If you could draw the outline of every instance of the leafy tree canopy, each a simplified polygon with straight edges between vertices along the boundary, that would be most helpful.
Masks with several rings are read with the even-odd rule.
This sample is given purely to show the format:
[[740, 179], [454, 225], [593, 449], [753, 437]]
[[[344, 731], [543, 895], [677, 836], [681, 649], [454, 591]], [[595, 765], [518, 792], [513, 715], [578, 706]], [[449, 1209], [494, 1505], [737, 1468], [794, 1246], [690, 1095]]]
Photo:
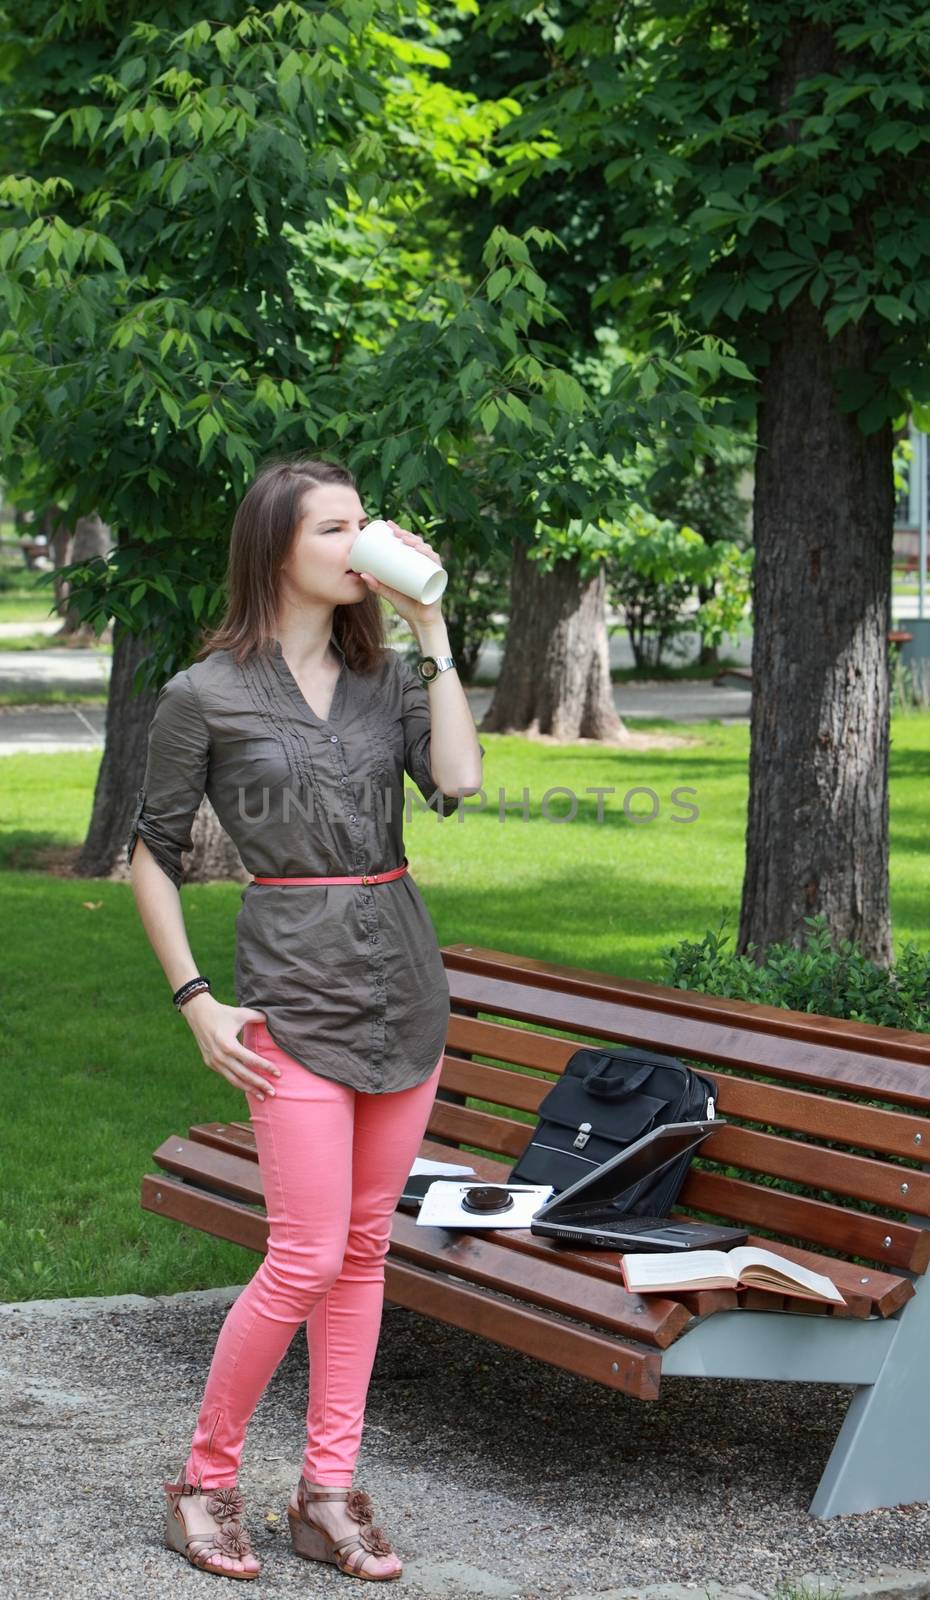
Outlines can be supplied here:
[[[612, 310], [630, 340], [653, 337], [665, 311], [686, 308], [691, 326], [712, 328], [732, 342], [753, 371], [766, 363], [781, 315], [799, 294], [811, 297], [831, 338], [849, 322], [872, 321], [879, 336], [880, 355], [869, 372], [846, 373], [840, 402], [869, 434], [912, 406], [919, 425], [930, 428], [930, 192], [924, 179], [930, 130], [930, 35], [924, 5], [900, 0], [740, 0], [629, 0], [620, 10], [605, 0], [491, 0], [473, 25], [498, 45], [493, 85], [521, 100], [523, 114], [507, 122], [493, 192], [500, 197], [580, 183], [590, 227], [587, 260], [601, 272], [592, 307]], [[509, 51], [524, 61], [544, 59], [544, 68], [520, 84], [503, 68]], [[612, 254], [602, 247], [610, 217]]]
[[561, 244], [552, 231], [532, 227], [521, 237], [490, 221], [479, 275], [464, 272], [442, 196], [486, 190], [494, 170], [491, 143], [518, 106], [449, 89], [428, 8], [417, 0], [343, 0], [324, 9], [287, 1], [267, 11], [219, 0], [208, 20], [188, 5], [165, 6], [143, 21], [132, 10], [75, 1], [51, 14], [35, 0], [5, 10], [0, 60], [13, 169], [0, 186], [4, 318], [0, 328], [0, 459], [13, 492], [79, 512], [95, 507], [119, 534], [111, 560], [72, 570], [77, 607], [101, 632], [109, 616], [158, 640], [143, 674], [152, 685], [185, 659], [197, 626], [219, 612], [231, 511], [263, 457], [302, 450], [336, 453], [355, 470], [368, 503], [403, 505], [414, 522], [473, 537], [529, 536], [540, 512], [557, 521], [589, 513], [591, 488], [572, 471], [579, 450], [599, 460], [623, 456], [639, 439], [665, 433], [682, 458], [719, 438], [711, 385], [728, 350], [677, 325], [672, 353], [619, 368], [606, 399], [586, 392], [543, 334], [556, 317], [538, 259]]

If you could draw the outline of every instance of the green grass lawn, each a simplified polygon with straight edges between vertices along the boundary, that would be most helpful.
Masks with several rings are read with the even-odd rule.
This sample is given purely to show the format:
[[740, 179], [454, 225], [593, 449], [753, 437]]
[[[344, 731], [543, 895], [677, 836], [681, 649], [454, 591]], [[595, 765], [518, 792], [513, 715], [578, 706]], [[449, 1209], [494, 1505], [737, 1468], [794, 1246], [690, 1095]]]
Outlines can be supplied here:
[[[159, 1220], [138, 1208], [139, 1185], [157, 1143], [195, 1122], [247, 1117], [246, 1098], [205, 1066], [146, 939], [128, 883], [53, 877], [27, 868], [36, 850], [80, 843], [90, 816], [99, 753], [64, 753], [0, 759], [0, 859], [5, 907], [4, 1018], [6, 1041], [2, 1162], [5, 1188], [0, 1223], [0, 1295], [8, 1299], [127, 1292], [150, 1294], [247, 1280], [258, 1262], [254, 1254]], [[735, 920], [739, 902], [745, 820], [748, 728], [711, 724], [671, 730], [694, 742], [674, 749], [621, 752], [592, 745], [541, 746], [510, 736], [484, 736], [487, 810], [443, 819], [415, 813], [405, 831], [411, 865], [442, 943], [466, 941], [630, 976], [660, 978], [662, 949], [715, 923], [724, 907]], [[891, 808], [894, 936], [926, 944], [930, 925], [930, 859], [926, 802], [930, 717], [897, 716], [893, 724]], [[185, 886], [181, 897], [193, 952], [220, 999], [233, 1004], [234, 925], [240, 885]], [[653, 823], [627, 821], [621, 800], [633, 786], [654, 790], [661, 811]], [[580, 796], [577, 819], [559, 823], [540, 814], [543, 795], [561, 785]], [[687, 786], [700, 814], [693, 823], [675, 822], [672, 790]], [[516, 800], [529, 790], [531, 821], [512, 808], [498, 821], [497, 790]], [[598, 823], [591, 786], [614, 786]], [[567, 813], [567, 797], [553, 794], [551, 818]], [[642, 812], [648, 799], [641, 794], [630, 806]]]
[[44, 575], [27, 568], [19, 553], [3, 549], [0, 553], [0, 623], [48, 620], [53, 615], [54, 589]]

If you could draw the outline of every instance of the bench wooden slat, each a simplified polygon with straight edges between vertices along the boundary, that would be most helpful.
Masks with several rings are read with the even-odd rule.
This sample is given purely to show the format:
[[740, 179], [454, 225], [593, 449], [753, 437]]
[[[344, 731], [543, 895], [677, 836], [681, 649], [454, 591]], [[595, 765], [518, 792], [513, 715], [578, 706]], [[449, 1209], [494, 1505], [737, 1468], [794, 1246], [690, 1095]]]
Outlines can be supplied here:
[[542, 1313], [502, 1297], [443, 1279], [434, 1272], [427, 1272], [387, 1259], [384, 1291], [390, 1299], [419, 1312], [595, 1381], [643, 1400], [656, 1400], [659, 1393], [661, 1358], [660, 1352], [615, 1340], [559, 1318], [551, 1312]]
[[[505, 1016], [608, 1041], [638, 1044], [695, 1060], [786, 1079], [867, 1094], [876, 1098], [926, 1108], [930, 1103], [930, 1045], [923, 1035], [902, 1034], [901, 1051], [914, 1052], [914, 1059], [898, 1059], [825, 1043], [823, 1032], [817, 1042], [743, 1025], [727, 1026], [708, 1008], [676, 1008], [669, 999], [670, 1010], [661, 1011], [648, 1005], [508, 978], [490, 977], [472, 969], [464, 970], [453, 963], [447, 973], [452, 1004], [471, 1007], [488, 1015]], [[654, 1001], [686, 993], [656, 985]]]
[[926, 1119], [900, 1112], [890, 1111], [849, 1099], [833, 1099], [807, 1092], [759, 1082], [707, 1069], [718, 1090], [717, 1109], [722, 1114], [810, 1135], [827, 1140], [916, 1161], [930, 1154], [930, 1131]]
[[[518, 1073], [508, 1069], [460, 1059], [446, 1051], [442, 1075], [442, 1087], [486, 1101], [491, 1104], [529, 1113], [531, 1117], [530, 1128], [535, 1122], [539, 1104], [557, 1079], [548, 1077], [544, 1078], [528, 1072]], [[476, 1049], [481, 1047], [481, 1041], [476, 1041]]]
[[180, 1135], [168, 1137], [152, 1154], [160, 1167], [175, 1176], [249, 1204], [263, 1204], [263, 1195], [257, 1161]]
[[[658, 1398], [661, 1358], [658, 1350], [608, 1337], [549, 1311], [543, 1312], [513, 1300], [389, 1257], [385, 1265], [385, 1297], [393, 1302], [596, 1381], [646, 1401]], [[235, 1201], [197, 1189], [170, 1177], [144, 1175], [141, 1194], [143, 1208], [262, 1253], [267, 1249], [268, 1219]]]
[[429, 1134], [494, 1152], [508, 1159], [509, 1165], [513, 1165], [528, 1143], [532, 1130], [528, 1124], [474, 1108], [460, 1105], [437, 1098], [431, 1110], [428, 1127]]
[[810, 1187], [924, 1216], [930, 1215], [930, 1175], [908, 1168], [748, 1129], [729, 1125], [711, 1134], [701, 1145], [698, 1154], [700, 1158], [724, 1165], [740, 1166], [754, 1172], [802, 1183]]
[[142, 1179], [141, 1192], [142, 1208], [263, 1254], [267, 1247], [268, 1223], [265, 1214], [250, 1209], [241, 1202], [197, 1188], [165, 1174], [145, 1174]]
[[[875, 1263], [923, 1273], [930, 1260], [930, 1231], [873, 1216], [700, 1169], [691, 1168], [679, 1198], [681, 1204], [731, 1222], [738, 1222], [841, 1251], [846, 1256], [858, 1256]], [[775, 1250], [780, 1249], [780, 1240], [768, 1241]]]

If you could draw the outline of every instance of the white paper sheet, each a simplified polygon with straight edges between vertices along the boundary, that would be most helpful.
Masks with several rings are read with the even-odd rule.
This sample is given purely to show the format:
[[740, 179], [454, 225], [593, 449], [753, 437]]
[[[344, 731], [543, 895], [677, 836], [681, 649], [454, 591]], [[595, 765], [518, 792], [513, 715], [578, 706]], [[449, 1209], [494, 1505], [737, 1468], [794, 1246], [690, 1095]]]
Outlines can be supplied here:
[[416, 1157], [410, 1170], [410, 1175], [423, 1174], [447, 1174], [451, 1176], [475, 1174], [475, 1170], [473, 1166], [448, 1163]]
[[[513, 1205], [505, 1212], [482, 1215], [464, 1211], [461, 1205], [461, 1198], [474, 1183], [458, 1184], [440, 1181], [428, 1188], [416, 1217], [417, 1224], [437, 1226], [463, 1226], [469, 1229], [484, 1228], [528, 1228], [534, 1214], [553, 1192], [553, 1185], [512, 1186]], [[495, 1187], [509, 1188], [503, 1184]]]

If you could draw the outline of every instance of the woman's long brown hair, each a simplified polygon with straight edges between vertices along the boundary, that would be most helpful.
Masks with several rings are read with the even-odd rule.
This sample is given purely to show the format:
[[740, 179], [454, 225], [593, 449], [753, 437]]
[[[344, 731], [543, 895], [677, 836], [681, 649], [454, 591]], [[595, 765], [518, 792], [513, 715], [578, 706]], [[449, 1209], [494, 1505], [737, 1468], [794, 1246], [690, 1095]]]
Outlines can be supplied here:
[[[231, 530], [226, 579], [227, 605], [219, 625], [206, 632], [194, 660], [201, 660], [221, 648], [229, 651], [239, 666], [252, 652], [266, 653], [272, 647], [278, 610], [279, 574], [297, 532], [302, 499], [307, 490], [325, 484], [339, 484], [358, 489], [351, 471], [336, 462], [298, 458], [266, 461], [247, 490], [236, 511]], [[370, 672], [380, 664], [386, 644], [384, 614], [378, 596], [369, 591], [361, 602], [334, 608], [333, 633], [353, 671]]]

